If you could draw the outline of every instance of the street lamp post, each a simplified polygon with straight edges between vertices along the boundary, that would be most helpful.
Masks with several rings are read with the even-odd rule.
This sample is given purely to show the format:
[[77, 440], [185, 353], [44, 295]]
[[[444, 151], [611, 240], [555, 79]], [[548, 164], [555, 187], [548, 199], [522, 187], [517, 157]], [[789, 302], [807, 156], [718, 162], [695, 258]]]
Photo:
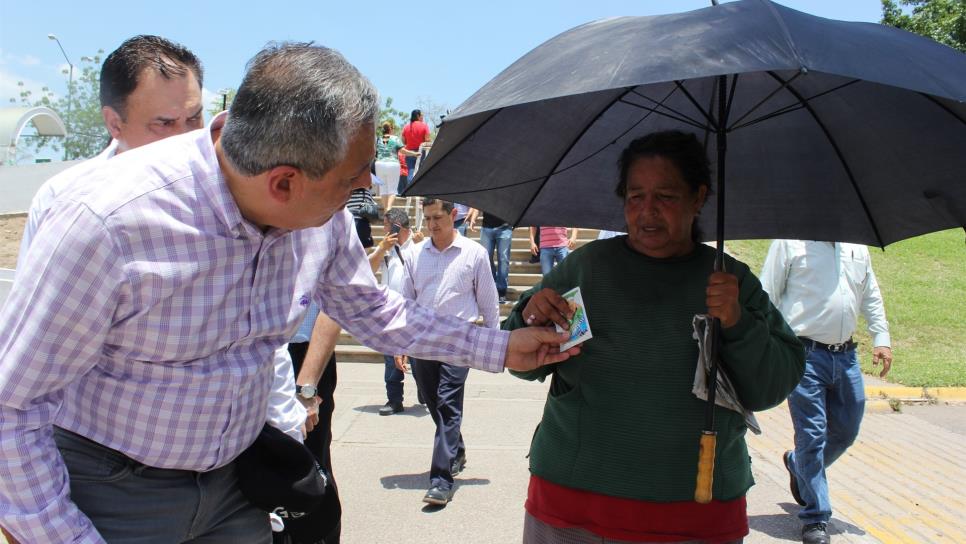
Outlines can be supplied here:
[[64, 149], [64, 160], [68, 160], [68, 142], [72, 132], [71, 114], [73, 89], [72, 81], [73, 77], [74, 66], [70, 60], [57, 36], [53, 34], [48, 34], [48, 39], [56, 41], [65, 59], [69, 66], [68, 106], [67, 109], [67, 135], [65, 136]]

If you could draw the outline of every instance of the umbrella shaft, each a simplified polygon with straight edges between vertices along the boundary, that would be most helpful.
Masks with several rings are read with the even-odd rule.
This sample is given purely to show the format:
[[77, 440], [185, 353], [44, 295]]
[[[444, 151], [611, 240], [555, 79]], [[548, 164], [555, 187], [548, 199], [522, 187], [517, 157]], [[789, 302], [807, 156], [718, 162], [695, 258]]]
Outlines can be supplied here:
[[[727, 147], [727, 106], [725, 92], [727, 81], [727, 77], [723, 75], [718, 77], [717, 88], [718, 109], [716, 133], [717, 154], [717, 211], [716, 226], [717, 248], [714, 267], [715, 272], [723, 271], [725, 198], [725, 162]], [[708, 376], [708, 395], [706, 411], [706, 432], [714, 432], [714, 412], [717, 383], [717, 376], [720, 352], [721, 324], [719, 318], [714, 318], [712, 322], [711, 341], [711, 366]]]

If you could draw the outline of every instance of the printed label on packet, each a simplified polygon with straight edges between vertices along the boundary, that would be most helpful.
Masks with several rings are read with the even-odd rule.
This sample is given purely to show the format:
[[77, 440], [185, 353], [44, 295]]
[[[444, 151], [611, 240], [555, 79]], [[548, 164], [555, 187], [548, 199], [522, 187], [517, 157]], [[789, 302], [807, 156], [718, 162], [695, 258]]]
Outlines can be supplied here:
[[[570, 340], [560, 345], [560, 350], [564, 351], [583, 342], [592, 338], [592, 335], [586, 310], [579, 287], [577, 287], [565, 293], [561, 296], [567, 301], [574, 313], [570, 323]], [[555, 325], [556, 330], [559, 332], [565, 332], [559, 325]]]

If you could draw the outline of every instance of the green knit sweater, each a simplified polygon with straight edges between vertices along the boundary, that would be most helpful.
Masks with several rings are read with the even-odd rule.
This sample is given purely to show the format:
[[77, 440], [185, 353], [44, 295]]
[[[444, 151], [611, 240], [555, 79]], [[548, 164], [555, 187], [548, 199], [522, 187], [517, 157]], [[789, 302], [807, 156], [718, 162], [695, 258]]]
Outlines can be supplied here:
[[[525, 326], [521, 313], [531, 295], [545, 286], [562, 293], [579, 285], [585, 303], [593, 338], [582, 345], [582, 354], [563, 363], [513, 375], [529, 380], [553, 377], [542, 420], [531, 444], [530, 472], [560, 485], [617, 497], [663, 502], [693, 500], [700, 438], [705, 420], [706, 403], [691, 394], [698, 352], [692, 329], [693, 315], [706, 312], [705, 287], [713, 266], [714, 250], [701, 244], [689, 256], [657, 260], [633, 251], [626, 244], [626, 236], [594, 242], [572, 253], [521, 299], [503, 326], [508, 330]], [[745, 407], [756, 412], [779, 404], [796, 386], [804, 372], [804, 349], [746, 265], [726, 255], [725, 268], [739, 278], [742, 315], [738, 323], [722, 333], [722, 363]], [[741, 414], [716, 406], [715, 419], [717, 442], [713, 494], [719, 501], [739, 498], [754, 484], [744, 437], [746, 428]]]

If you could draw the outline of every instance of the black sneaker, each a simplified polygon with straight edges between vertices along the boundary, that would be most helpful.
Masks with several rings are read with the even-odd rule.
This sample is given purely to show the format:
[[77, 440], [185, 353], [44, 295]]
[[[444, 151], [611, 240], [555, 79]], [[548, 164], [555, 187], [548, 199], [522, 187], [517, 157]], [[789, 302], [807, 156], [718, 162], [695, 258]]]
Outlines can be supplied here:
[[402, 412], [404, 408], [401, 402], [397, 403], [387, 402], [384, 406], [379, 409], [379, 416], [387, 416]]
[[423, 499], [423, 502], [434, 505], [444, 506], [452, 499], [454, 488], [444, 489], [437, 486], [428, 490]]
[[466, 465], [466, 457], [465, 452], [461, 452], [453, 461], [451, 465], [451, 475], [454, 477], [460, 474], [464, 469]]
[[792, 452], [790, 449], [783, 454], [783, 463], [789, 475], [789, 488], [792, 495], [797, 504], [803, 506], [807, 505], [801, 496], [796, 475], [794, 474], [790, 465], [790, 459]]
[[802, 533], [802, 538], [803, 544], [830, 544], [830, 538], [827, 531], [827, 523], [821, 522], [804, 525]]
[[507, 299], [505, 295], [501, 295], [503, 296], [499, 296], [498, 302], [500, 305], [504, 305], [508, 303]]

